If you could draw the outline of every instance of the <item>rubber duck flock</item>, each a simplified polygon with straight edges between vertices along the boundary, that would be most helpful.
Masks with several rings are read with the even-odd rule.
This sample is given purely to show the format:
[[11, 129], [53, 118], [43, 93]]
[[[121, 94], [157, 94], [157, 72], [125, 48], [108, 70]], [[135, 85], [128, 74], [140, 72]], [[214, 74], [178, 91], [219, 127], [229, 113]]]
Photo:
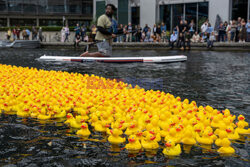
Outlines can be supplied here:
[[87, 138], [92, 134], [99, 132], [106, 133], [108, 136], [107, 141], [114, 145], [119, 145], [123, 144], [128, 151], [153, 150], [163, 148], [163, 154], [170, 156], [179, 156], [182, 152], [181, 145], [215, 145], [218, 147], [217, 152], [224, 154], [232, 154], [236, 151], [232, 146], [232, 140], [237, 140], [243, 135], [250, 135], [249, 125], [244, 116], [240, 114], [236, 120], [236, 115], [231, 114], [228, 109], [220, 111], [209, 106], [197, 106], [195, 101], [189, 102], [188, 98], [182, 101], [180, 97], [174, 97], [173, 95], [159, 91], [145, 90], [137, 86], [133, 87], [120, 81], [107, 79], [92, 75], [84, 75], [77, 73], [71, 73], [60, 71], [49, 71], [6, 65], [0, 65], [0, 113], [4, 113], [15, 112], [18, 117], [30, 117], [44, 120], [51, 119], [64, 118], [65, 122], [70, 128], [75, 129], [76, 135], [82, 138]]

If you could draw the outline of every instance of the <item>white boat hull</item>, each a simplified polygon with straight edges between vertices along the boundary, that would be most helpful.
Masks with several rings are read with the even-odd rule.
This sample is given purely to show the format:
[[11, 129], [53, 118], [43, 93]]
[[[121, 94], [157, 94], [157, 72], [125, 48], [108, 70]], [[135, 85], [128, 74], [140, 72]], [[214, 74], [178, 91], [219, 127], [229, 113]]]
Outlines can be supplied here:
[[185, 61], [187, 60], [187, 56], [183, 55], [169, 56], [165, 56], [147, 57], [74, 57], [56, 56], [48, 56], [44, 55], [39, 58], [39, 60], [50, 61], [64, 61], [83, 62], [96, 62], [115, 63], [125, 63], [134, 62], [153, 63], [165, 63], [176, 62]]

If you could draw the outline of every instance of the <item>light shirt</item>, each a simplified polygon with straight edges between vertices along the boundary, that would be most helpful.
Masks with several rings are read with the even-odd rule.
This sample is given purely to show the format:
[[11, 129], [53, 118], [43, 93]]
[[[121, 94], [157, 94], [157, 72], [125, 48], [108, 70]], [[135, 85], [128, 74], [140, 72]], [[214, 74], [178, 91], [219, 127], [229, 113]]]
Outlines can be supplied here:
[[178, 34], [172, 34], [170, 40], [172, 42], [176, 41], [178, 36], [176, 35]]
[[202, 33], [206, 32], [206, 31], [208, 27], [207, 23], [205, 26], [205, 22], [201, 27], [201, 29]]
[[250, 25], [249, 21], [246, 25], [247, 31], [249, 34], [250, 32]]
[[[97, 27], [99, 26], [105, 28], [107, 30], [109, 30], [111, 27], [112, 23], [110, 18], [105, 14], [101, 15], [98, 19], [97, 23]], [[97, 31], [95, 39], [98, 40], [110, 39], [111, 37], [111, 35], [107, 35], [100, 33], [102, 32]]]

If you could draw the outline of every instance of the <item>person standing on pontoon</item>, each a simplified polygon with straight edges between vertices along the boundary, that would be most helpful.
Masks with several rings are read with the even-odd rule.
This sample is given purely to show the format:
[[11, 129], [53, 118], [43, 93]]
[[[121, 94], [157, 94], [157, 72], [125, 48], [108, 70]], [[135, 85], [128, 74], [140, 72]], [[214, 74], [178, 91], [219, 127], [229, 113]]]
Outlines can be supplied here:
[[114, 5], [112, 4], [107, 4], [106, 6], [106, 10], [105, 14], [101, 15], [98, 19], [97, 24], [97, 28], [98, 30], [96, 34], [95, 41], [101, 41], [97, 43], [98, 51], [99, 52], [90, 53], [87, 51], [80, 55], [82, 57], [103, 57], [112, 56], [112, 42], [113, 38], [116, 38], [116, 36], [113, 31], [112, 28], [112, 17], [116, 9]]

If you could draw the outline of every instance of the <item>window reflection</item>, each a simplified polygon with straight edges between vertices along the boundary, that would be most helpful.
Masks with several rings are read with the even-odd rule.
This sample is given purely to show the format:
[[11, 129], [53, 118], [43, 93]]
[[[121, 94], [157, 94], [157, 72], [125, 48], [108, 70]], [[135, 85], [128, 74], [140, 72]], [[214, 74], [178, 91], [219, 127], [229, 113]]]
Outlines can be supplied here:
[[131, 18], [132, 16], [132, 24], [135, 25], [139, 25], [140, 21], [140, 7], [132, 7], [131, 9], [132, 13]]
[[248, 10], [247, 12], [248, 8], [247, 10], [248, 6], [248, 0], [233, 0], [232, 3], [232, 19], [236, 19], [235, 20], [239, 17], [241, 17], [245, 19], [247, 19], [247, 14]]
[[171, 5], [161, 5], [160, 8], [160, 20], [165, 23], [168, 31], [170, 31], [171, 21]]
[[173, 6], [173, 24], [174, 26], [179, 25], [181, 19], [182, 21], [183, 17], [183, 4], [176, 4], [174, 5]]
[[7, 25], [7, 19], [1, 18], [0, 21], [0, 27], [8, 26]]
[[21, 25], [22, 26], [31, 26], [36, 25], [36, 19], [10, 19], [10, 26], [17, 26]]

